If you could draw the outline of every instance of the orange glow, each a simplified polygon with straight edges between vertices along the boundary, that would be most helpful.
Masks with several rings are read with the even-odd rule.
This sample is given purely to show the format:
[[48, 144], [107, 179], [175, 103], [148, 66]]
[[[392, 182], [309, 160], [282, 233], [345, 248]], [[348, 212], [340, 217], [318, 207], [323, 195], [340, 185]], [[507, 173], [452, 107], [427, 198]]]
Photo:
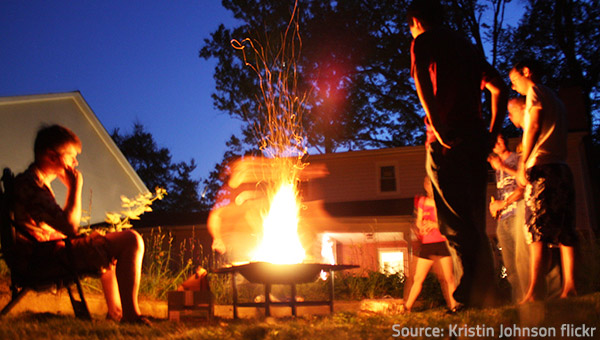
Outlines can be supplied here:
[[[329, 235], [326, 233], [322, 235], [321, 251], [321, 255], [327, 264], [335, 265], [335, 259], [333, 245], [334, 247], [334, 242]], [[327, 280], [328, 274], [327, 272], [321, 270], [320, 277], [323, 281]]]
[[262, 239], [251, 261], [262, 261], [277, 264], [293, 264], [303, 262], [306, 255], [298, 236], [299, 206], [296, 196], [296, 192], [293, 183], [283, 183], [272, 199], [269, 211], [263, 222], [263, 235]]

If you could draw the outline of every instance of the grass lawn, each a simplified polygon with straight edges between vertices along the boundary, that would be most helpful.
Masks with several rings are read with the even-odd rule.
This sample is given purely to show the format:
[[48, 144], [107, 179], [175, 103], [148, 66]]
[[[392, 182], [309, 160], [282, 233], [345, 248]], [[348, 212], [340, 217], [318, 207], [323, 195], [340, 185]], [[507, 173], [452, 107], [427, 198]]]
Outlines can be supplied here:
[[78, 320], [70, 316], [46, 313], [12, 313], [0, 320], [0, 339], [228, 339], [386, 339], [397, 338], [410, 339], [414, 338], [421, 339], [437, 338], [441, 339], [500, 338], [500, 328], [509, 329], [514, 337], [516, 331], [527, 332], [534, 338], [572, 338], [600, 339], [600, 292], [579, 297], [518, 306], [508, 306], [492, 309], [474, 309], [462, 311], [455, 315], [447, 315], [442, 308], [397, 315], [387, 315], [359, 312], [342, 312], [331, 315], [289, 318], [246, 319], [242, 320], [218, 319], [211, 322], [201, 321], [171, 322], [164, 320], [154, 320], [154, 328], [135, 325], [123, 325], [99, 319], [88, 322]]

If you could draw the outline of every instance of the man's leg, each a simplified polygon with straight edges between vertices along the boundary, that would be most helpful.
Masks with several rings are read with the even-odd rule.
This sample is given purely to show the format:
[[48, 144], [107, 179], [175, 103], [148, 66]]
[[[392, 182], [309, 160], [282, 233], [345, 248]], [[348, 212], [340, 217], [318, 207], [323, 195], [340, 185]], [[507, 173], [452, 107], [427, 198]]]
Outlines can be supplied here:
[[515, 216], [509, 216], [498, 221], [497, 232], [498, 241], [501, 248], [501, 254], [505, 269], [506, 267], [507, 278], [511, 286], [512, 296], [512, 300], [515, 301], [520, 294], [521, 289], [520, 287], [520, 283], [516, 267], [516, 239]]
[[564, 298], [577, 295], [575, 284], [574, 274], [575, 260], [575, 251], [573, 246], [568, 246], [561, 244], [560, 246], [561, 256], [561, 260], [563, 268], [563, 289], [560, 297]]
[[544, 299], [546, 290], [545, 283], [545, 274], [547, 270], [549, 256], [547, 246], [543, 241], [537, 241], [530, 244], [530, 275], [530, 284], [526, 294], [521, 303], [522, 303]]
[[111, 264], [110, 268], [102, 274], [101, 279], [102, 286], [105, 297], [106, 302], [108, 311], [107, 318], [117, 321], [121, 320], [122, 316], [122, 309], [121, 302], [116, 275], [116, 269], [114, 264]]
[[530, 263], [529, 246], [527, 243], [528, 232], [526, 231], [525, 218], [525, 204], [524, 200], [520, 200], [517, 205], [517, 209], [513, 228], [515, 232], [515, 260], [516, 266], [515, 266], [517, 277], [519, 281], [519, 290], [516, 292], [515, 301], [521, 301], [526, 294], [530, 283]]
[[432, 143], [428, 151], [427, 164], [427, 170], [434, 187], [434, 193], [440, 230], [447, 238], [451, 247], [455, 249], [463, 268], [463, 274], [454, 295], [455, 300], [469, 306], [481, 306], [485, 304], [489, 292], [495, 297], [497, 292], [492, 251], [486, 232], [485, 218], [486, 210], [486, 198], [487, 174], [485, 157], [484, 142], [477, 140], [469, 140], [456, 145], [451, 149], [442, 149], [439, 143]]
[[117, 259], [116, 272], [116, 276], [118, 284], [118, 288], [121, 299], [123, 314], [122, 321], [136, 321], [141, 315], [138, 303], [138, 294], [141, 276], [141, 267], [143, 258], [144, 248], [143, 238], [134, 230], [125, 230], [125, 231], [114, 233], [110, 233], [106, 235], [113, 256]]

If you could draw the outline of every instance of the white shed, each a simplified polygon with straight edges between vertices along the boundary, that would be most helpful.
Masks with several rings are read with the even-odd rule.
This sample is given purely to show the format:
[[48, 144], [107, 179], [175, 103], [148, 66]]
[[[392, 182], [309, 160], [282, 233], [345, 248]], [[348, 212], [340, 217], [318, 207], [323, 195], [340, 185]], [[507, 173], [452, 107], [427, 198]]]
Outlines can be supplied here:
[[[149, 191], [126, 159], [79, 92], [69, 92], [52, 94], [0, 97], [0, 169], [8, 167], [16, 174], [25, 170], [34, 159], [33, 144], [38, 129], [44, 125], [60, 124], [70, 129], [78, 135], [82, 143], [82, 153], [78, 158], [80, 170], [84, 177], [84, 182], [82, 202], [85, 216], [90, 216], [91, 225], [104, 221], [106, 212], [117, 212], [121, 210], [121, 195], [132, 197]], [[60, 181], [54, 181], [53, 189], [60, 204], [65, 201], [65, 189]]]

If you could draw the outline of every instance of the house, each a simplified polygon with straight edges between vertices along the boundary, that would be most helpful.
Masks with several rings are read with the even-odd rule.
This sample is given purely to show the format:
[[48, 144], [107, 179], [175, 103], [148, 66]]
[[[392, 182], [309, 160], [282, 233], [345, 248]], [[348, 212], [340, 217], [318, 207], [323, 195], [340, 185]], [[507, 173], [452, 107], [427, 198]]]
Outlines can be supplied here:
[[[104, 222], [106, 212], [121, 212], [121, 196], [133, 197], [149, 191], [119, 149], [79, 92], [4, 97], [0, 98], [0, 168], [9, 167], [15, 174], [24, 171], [34, 159], [33, 144], [38, 129], [43, 125], [61, 124], [74, 131], [81, 138], [83, 153], [78, 156], [79, 168], [85, 177], [82, 197], [84, 216], [88, 216], [90, 225]], [[58, 180], [53, 186], [58, 202], [64, 202], [66, 193], [64, 187]]]
[[[323, 200], [325, 210], [332, 218], [331, 225], [318, 225], [319, 232], [330, 236], [334, 242], [337, 262], [359, 264], [363, 269], [384, 270], [387, 266], [399, 271], [406, 270], [412, 251], [412, 240], [410, 229], [413, 222], [413, 198], [417, 195], [424, 194], [423, 181], [425, 174], [425, 146], [410, 146], [387, 149], [345, 152], [341, 153], [308, 156], [309, 167], [314, 165], [325, 166], [330, 173], [327, 177], [315, 179], [302, 184], [303, 199], [309, 201]], [[586, 154], [585, 142], [586, 132], [577, 131], [568, 133], [568, 157], [567, 161], [573, 172], [576, 192], [576, 227], [582, 235], [592, 235], [597, 229], [596, 205], [591, 189], [593, 185]], [[487, 202], [496, 192], [494, 170], [490, 169], [487, 194]], [[486, 229], [489, 236], [495, 239], [496, 221], [487, 213]], [[514, 148], [521, 140], [513, 138], [510, 143]]]
[[[319, 254], [323, 237], [331, 246], [337, 264], [359, 264], [361, 269], [392, 272], [408, 270], [409, 260], [413, 251], [414, 237], [411, 233], [411, 227], [414, 222], [413, 214], [414, 196], [424, 194], [423, 181], [425, 174], [425, 146], [403, 147], [306, 156], [309, 168], [327, 168], [328, 176], [302, 181], [299, 190], [301, 198], [305, 205], [300, 214], [300, 228], [305, 239], [309, 236], [310, 242], [304, 242], [311, 261], [323, 261]], [[584, 145], [585, 132], [570, 132], [568, 142], [568, 162], [574, 174], [576, 190], [576, 223], [580, 234], [591, 235], [596, 229], [596, 205], [590, 189], [592, 185]], [[138, 227], [163, 225], [170, 232], [176, 247], [193, 233], [207, 236], [206, 215], [198, 214], [184, 218], [174, 216], [161, 218], [156, 214], [143, 215]], [[496, 193], [494, 172], [490, 167], [487, 200]], [[495, 239], [496, 223], [488, 214], [486, 227], [491, 239]], [[205, 263], [213, 260], [209, 252], [210, 240], [202, 242]], [[248, 231], [243, 235], [234, 235], [247, 245], [254, 241]], [[517, 138], [509, 141], [513, 147], [520, 142]], [[148, 228], [139, 228], [144, 233], [150, 232]], [[247, 215], [243, 211], [234, 214]]]

